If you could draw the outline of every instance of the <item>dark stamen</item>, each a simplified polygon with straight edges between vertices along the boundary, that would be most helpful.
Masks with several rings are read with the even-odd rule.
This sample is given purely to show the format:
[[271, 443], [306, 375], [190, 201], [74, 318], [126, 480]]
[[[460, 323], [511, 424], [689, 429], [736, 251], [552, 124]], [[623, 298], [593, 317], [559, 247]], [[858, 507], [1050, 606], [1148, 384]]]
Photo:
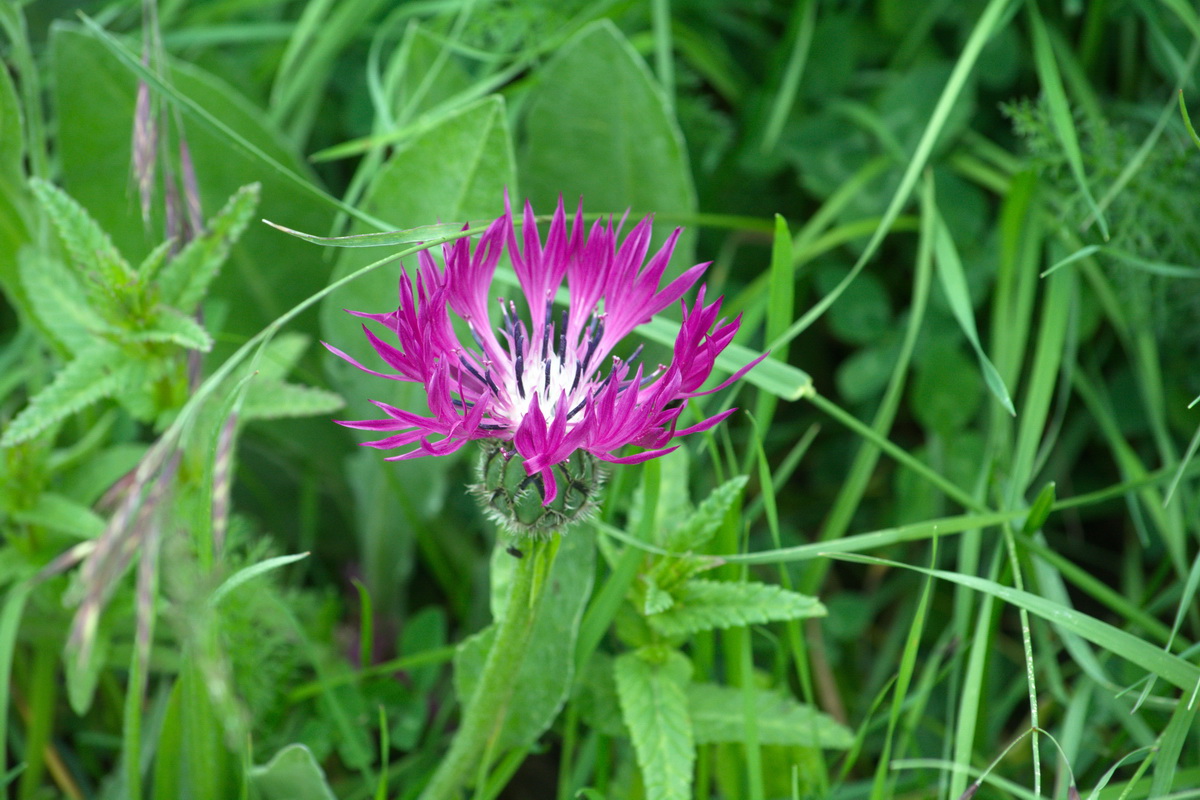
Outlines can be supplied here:
[[523, 366], [524, 358], [522, 354], [518, 353], [515, 360], [515, 372], [516, 382], [519, 393], [522, 398], [525, 398], [525, 392], [523, 384]]
[[467, 360], [464, 356], [460, 355], [460, 362], [463, 367], [482, 384], [488, 382]]
[[490, 366], [485, 367], [484, 378], [487, 384], [492, 390], [494, 395], [498, 396], [500, 392], [493, 380], [490, 374]]
[[550, 361], [548, 358], [543, 362], [545, 381], [544, 392], [548, 393], [549, 389], [550, 377]]
[[568, 311], [564, 309], [561, 316], [561, 326], [559, 336], [559, 358], [560, 366], [565, 365], [566, 345], [566, 339], [568, 323]]
[[582, 374], [582, 365], [578, 362], [576, 362], [575, 372], [571, 387], [572, 392], [576, 390], [579, 384]]
[[583, 369], [586, 370], [603, 336], [604, 328], [604, 317], [594, 317], [590, 327], [588, 337], [588, 347], [583, 362]]
[[474, 340], [482, 352], [485, 348], [482, 339], [472, 321], [468, 319], [467, 322], [471, 336]]

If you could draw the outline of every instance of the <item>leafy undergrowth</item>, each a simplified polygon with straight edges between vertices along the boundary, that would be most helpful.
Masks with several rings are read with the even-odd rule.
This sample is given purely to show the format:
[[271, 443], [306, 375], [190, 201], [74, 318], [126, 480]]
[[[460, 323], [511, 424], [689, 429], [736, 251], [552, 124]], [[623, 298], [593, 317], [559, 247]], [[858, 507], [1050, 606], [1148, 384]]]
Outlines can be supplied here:
[[[444, 762], [472, 704], [484, 710], [505, 628], [510, 587], [525, 586], [532, 627], [478, 754], [454, 781], [479, 798], [1066, 797], [1194, 797], [1200, 782], [1197, 444], [1200, 340], [1200, 145], [1183, 105], [1197, 96], [1200, 16], [1188, 2], [747, 3], [475, 2], [88, 3], [80, 16], [43, 2], [0, 6], [0, 657], [0, 776], [11, 798], [417, 798]], [[769, 349], [769, 358], [728, 389], [689, 401], [680, 430], [737, 405], [739, 411], [666, 456], [609, 469], [592, 520], [537, 546], [507, 538], [473, 500], [477, 449], [393, 462], [329, 420], [376, 414], [370, 399], [425, 415], [425, 387], [366, 374], [312, 344], [325, 340], [372, 369], [384, 369], [348, 309], [394, 312], [399, 265], [502, 214], [505, 194], [542, 212], [581, 196], [591, 219], [655, 214], [654, 248], [684, 225], [666, 279], [706, 260], [708, 292], [742, 323], [710, 386]], [[670, 360], [681, 313], [670, 307], [634, 334], [648, 367]], [[505, 258], [492, 298], [518, 286]]]

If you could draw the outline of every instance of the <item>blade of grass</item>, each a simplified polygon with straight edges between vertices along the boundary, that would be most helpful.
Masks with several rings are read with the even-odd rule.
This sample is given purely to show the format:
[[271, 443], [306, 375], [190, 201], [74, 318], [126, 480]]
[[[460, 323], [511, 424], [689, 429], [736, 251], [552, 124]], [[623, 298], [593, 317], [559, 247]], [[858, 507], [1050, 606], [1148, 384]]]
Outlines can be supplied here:
[[1011, 0], [990, 0], [968, 38], [946, 84], [923, 133], [879, 225], [852, 269], [835, 289], [791, 325], [783, 335], [768, 344], [769, 348], [777, 347], [793, 339], [805, 330], [834, 303], [877, 251], [883, 239], [909, 199], [958, 98], [964, 88], [985, 44], [999, 30]]
[[1091, 192], [1083, 164], [1083, 157], [1062, 79], [1048, 33], [1036, 2], [1029, 2], [1027, 6], [1032, 30], [1035, 65], [1048, 107], [1052, 126], [1062, 146], [1070, 168], [1081, 193], [1099, 227], [1103, 239], [1107, 241], [1110, 237], [1107, 223]]
[[1077, 634], [1099, 646], [1103, 649], [1136, 665], [1189, 693], [1195, 690], [1200, 683], [1200, 668], [1178, 656], [1166, 652], [1123, 630], [1100, 620], [1034, 594], [1003, 585], [993, 580], [941, 570], [931, 569], [873, 557], [842, 553], [830, 555], [848, 561], [907, 569], [965, 586], [1018, 608], [1024, 608], [1054, 625]]
[[784, 41], [790, 51], [774, 95], [764, 132], [760, 149], [765, 154], [774, 150], [795, 101], [799, 86], [806, 67], [815, 27], [817, 7], [815, 0], [804, 0], [794, 4]]

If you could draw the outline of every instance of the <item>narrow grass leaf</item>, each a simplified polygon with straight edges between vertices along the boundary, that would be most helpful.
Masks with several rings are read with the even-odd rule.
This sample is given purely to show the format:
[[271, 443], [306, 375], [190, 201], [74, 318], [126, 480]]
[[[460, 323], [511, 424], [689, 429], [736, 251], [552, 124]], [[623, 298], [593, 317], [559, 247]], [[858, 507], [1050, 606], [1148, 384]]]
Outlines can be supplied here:
[[934, 240], [934, 253], [941, 285], [954, 315], [960, 327], [976, 353], [986, 384], [1010, 415], [1015, 416], [1015, 409], [1004, 381], [984, 351], [979, 339], [964, 272], [959, 255], [944, 220], [939, 215], [935, 221]]
[[1125, 659], [1162, 678], [1175, 686], [1190, 692], [1200, 685], [1200, 668], [1175, 655], [1165, 652], [1140, 638], [1116, 627], [1066, 606], [1025, 591], [1018, 590], [984, 578], [940, 570], [929, 569], [871, 557], [841, 555], [848, 560], [906, 568], [965, 586], [1031, 612], [1054, 624], [1081, 636], [1113, 654]]
[[1200, 149], [1200, 135], [1198, 135], [1187, 111], [1182, 89], [1179, 92], [1179, 103], [1181, 115], [1186, 128], [1193, 143]]
[[[780, 691], [755, 689], [753, 703], [759, 743], [765, 745], [785, 745], [844, 750], [852, 746], [855, 737], [851, 731], [828, 715]], [[693, 683], [686, 690], [696, 744], [741, 742], [745, 734], [745, 716], [741, 701], [742, 689], [707, 683]]]
[[446, 223], [421, 226], [403, 230], [378, 232], [332, 237], [319, 236], [295, 230], [265, 219], [261, 221], [282, 232], [311, 243], [325, 246], [351, 248], [384, 247], [422, 242], [434, 237], [450, 237], [473, 236], [481, 233], [484, 223], [466, 223], [468, 229], [464, 231], [464, 224], [456, 223]]
[[875, 254], [910, 197], [956, 104], [985, 45], [1008, 21], [1006, 12], [1014, 4], [1009, 0], [991, 0], [980, 15], [965, 44], [912, 156], [909, 160], [900, 182], [884, 214], [863, 251], [846, 277], [828, 294], [791, 325], [782, 336], [767, 344], [773, 348], [793, 339], [805, 330], [835, 302]]
[[761, 149], [764, 154], [774, 150], [794, 103], [810, 52], [816, 20], [817, 4], [814, 0], [804, 0], [793, 6], [785, 42], [789, 47], [789, 56], [781, 75], [764, 130]]
[[651, 627], [666, 636], [686, 635], [702, 631], [735, 627], [768, 622], [824, 616], [827, 610], [816, 598], [789, 591], [775, 585], [750, 582], [738, 582], [695, 579], [686, 582], [674, 594], [676, 602], [669, 610], [646, 618]]
[[303, 553], [273, 557], [240, 569], [224, 581], [208, 598], [208, 602], [211, 607], [216, 607], [233, 591], [243, 584], [274, 569], [293, 563], [307, 557], [310, 553]]
[[[9, 715], [10, 689], [12, 685], [12, 670], [18, 632], [26, 603], [33, 586], [29, 580], [23, 580], [10, 586], [4, 598], [3, 606], [0, 610], [0, 712]], [[8, 750], [6, 744], [8, 724], [0, 724], [0, 774], [6, 774], [6, 762]]]
[[1103, 247], [1101, 245], [1093, 244], [1082, 248], [1055, 263], [1040, 274], [1043, 278], [1051, 274], [1061, 268], [1102, 251]]
[[674, 650], [664, 652], [648, 652], [628, 653], [618, 657], [614, 665], [617, 690], [623, 717], [630, 732], [645, 787], [647, 800], [690, 800], [693, 766], [696, 756], [692, 725], [689, 715], [687, 690], [692, 668], [686, 657]]
[[1056, 485], [1053, 481], [1046, 484], [1030, 506], [1028, 514], [1022, 528], [1022, 533], [1029, 535], [1041, 529], [1052, 510], [1056, 497]]
[[1096, 220], [1105, 241], [1110, 238], [1107, 223], [1092, 195], [1084, 169], [1082, 153], [1062, 79], [1046, 27], [1036, 3], [1028, 3], [1033, 37], [1033, 50], [1035, 65], [1048, 107], [1051, 123], [1062, 147], [1073, 175], [1091, 214]]

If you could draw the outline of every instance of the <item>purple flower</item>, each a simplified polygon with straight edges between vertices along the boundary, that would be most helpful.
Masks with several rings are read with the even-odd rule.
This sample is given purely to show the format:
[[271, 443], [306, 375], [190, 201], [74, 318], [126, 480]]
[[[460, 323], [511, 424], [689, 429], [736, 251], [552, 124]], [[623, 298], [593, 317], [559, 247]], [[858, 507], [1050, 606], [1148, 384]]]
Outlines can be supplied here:
[[[726, 387], [762, 360], [756, 359], [713, 390], [700, 391], [717, 358], [737, 333], [741, 319], [718, 320], [721, 298], [706, 306], [703, 284], [692, 307], [681, 302], [683, 317], [671, 362], [648, 371], [639, 361], [641, 346], [626, 360], [611, 354], [618, 343], [639, 325], [681, 298], [698, 279], [708, 264], [695, 265], [662, 289], [659, 285], [681, 231], [677, 229], [646, 263], [651, 236], [651, 218], [642, 219], [618, 245], [624, 218], [614, 231], [612, 221], [594, 223], [586, 234], [581, 205], [569, 229], [561, 197], [544, 245], [528, 203], [519, 238], [506, 196], [504, 215], [490, 224], [473, 250], [467, 237], [443, 246], [444, 271], [426, 250], [421, 252], [415, 277], [401, 271], [398, 309], [384, 314], [349, 312], [382, 325], [398, 340], [398, 347], [384, 341], [364, 324], [367, 339], [392, 372], [371, 370], [328, 343], [328, 350], [372, 375], [423, 384], [428, 395], [429, 417], [374, 400], [387, 419], [338, 422], [347, 427], [389, 434], [365, 445], [383, 449], [413, 447], [387, 460], [449, 454], [472, 440], [496, 440], [520, 454], [527, 477], [540, 476], [543, 502], [549, 506], [559, 492], [553, 469], [579, 450], [610, 463], [636, 463], [672, 452], [672, 438], [709, 429], [731, 414], [733, 408], [680, 430], [676, 425], [690, 399]], [[488, 318], [488, 297], [497, 263], [506, 251], [519, 280], [525, 303], [499, 298], [499, 329]], [[565, 278], [570, 295], [569, 307], [556, 311], [553, 301]], [[456, 334], [451, 313], [464, 322], [472, 340], [464, 343]], [[645, 449], [632, 455], [616, 455], [628, 444]]]

